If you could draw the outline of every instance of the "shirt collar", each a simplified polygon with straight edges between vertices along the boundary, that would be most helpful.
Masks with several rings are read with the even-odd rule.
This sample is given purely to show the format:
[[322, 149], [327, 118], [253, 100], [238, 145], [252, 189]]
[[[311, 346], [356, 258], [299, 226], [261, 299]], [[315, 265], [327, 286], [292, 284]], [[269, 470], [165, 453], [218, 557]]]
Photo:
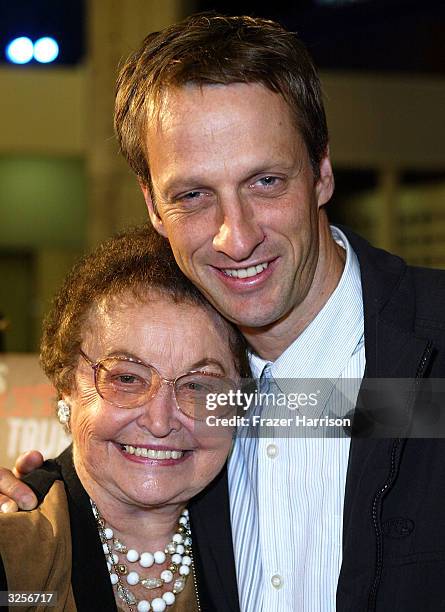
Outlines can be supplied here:
[[272, 363], [252, 353], [250, 357], [250, 364], [254, 378], [259, 378], [267, 366], [271, 364], [271, 372], [274, 378], [337, 378], [356, 349], [363, 341], [364, 331], [363, 302], [361, 284], [360, 266], [356, 255], [343, 232], [336, 227], [331, 225], [332, 238], [346, 250], [346, 260], [344, 270], [337, 286], [321, 310], [306, 328], [282, 354]]

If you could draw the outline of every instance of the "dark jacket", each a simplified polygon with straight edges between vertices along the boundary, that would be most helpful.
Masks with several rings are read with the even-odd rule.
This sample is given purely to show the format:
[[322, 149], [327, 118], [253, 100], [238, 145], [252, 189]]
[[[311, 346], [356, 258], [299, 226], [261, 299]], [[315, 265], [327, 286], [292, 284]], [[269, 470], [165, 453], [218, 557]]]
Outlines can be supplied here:
[[[337, 591], [337, 612], [438, 612], [445, 609], [445, 439], [366, 438], [352, 437], [346, 484], [343, 528], [343, 559]], [[401, 259], [371, 246], [361, 238], [343, 228], [360, 262], [364, 304], [366, 365], [364, 386], [369, 378], [404, 378], [419, 380], [425, 377], [445, 377], [445, 272], [408, 267]], [[230, 556], [223, 543], [231, 543], [230, 525], [222, 521], [223, 515], [214, 516], [226, 503], [223, 496], [227, 495], [226, 473], [222, 473], [217, 489], [210, 489], [195, 508], [195, 523], [204, 539], [218, 524], [220, 549], [212, 554], [211, 546], [202, 556], [203, 570], [209, 577], [222, 575]], [[226, 612], [237, 609], [233, 585], [226, 583], [225, 589], [214, 591], [214, 598], [224, 603]], [[416, 405], [406, 400], [407, 422]]]
[[[337, 612], [437, 612], [445, 609], [445, 439], [372, 438], [352, 437], [345, 493], [343, 547], [343, 560], [337, 591]], [[366, 363], [365, 380], [372, 378], [410, 378], [416, 381], [426, 377], [445, 377], [445, 272], [410, 268], [399, 258], [372, 247], [364, 240], [343, 228], [360, 262], [364, 303]], [[210, 612], [237, 612], [239, 608], [237, 594], [228, 501], [226, 470], [190, 505], [192, 528], [198, 553], [196, 561], [204, 610]], [[412, 401], [406, 401], [407, 418], [416, 407]]]
[[[46, 538], [62, 529], [64, 537], [70, 532], [69, 545], [60, 541], [54, 549], [70, 549], [71, 574], [66, 585], [65, 575], [54, 577], [50, 561], [56, 557], [50, 543], [48, 549], [48, 558], [42, 559], [42, 565], [49, 564], [42, 575], [51, 577], [50, 585], [62, 585], [65, 589], [64, 593], [58, 592], [59, 609], [76, 609], [80, 612], [95, 612], [99, 609], [106, 611], [116, 610], [115, 601], [95, 520], [92, 513], [89, 499], [74, 469], [71, 446], [56, 458], [48, 461], [25, 479], [37, 495], [40, 505], [45, 498], [47, 504], [49, 491], [54, 491], [54, 481], [63, 480], [66, 498], [61, 516], [51, 517], [52, 523], [45, 517], [41, 524], [35, 520], [31, 528], [40, 530], [40, 537]], [[200, 506], [200, 498], [189, 504], [192, 528], [194, 568], [202, 612], [239, 612], [232, 546], [220, 538], [226, 533], [217, 526], [230, 524], [227, 495], [218, 491], [222, 480], [218, 478], [211, 484], [218, 501], [218, 507], [212, 510], [213, 524], [211, 533], [203, 532], [199, 525], [194, 525], [195, 505]], [[7, 577], [0, 554], [0, 591], [8, 589]], [[207, 558], [214, 555], [219, 562], [217, 571], [205, 572]], [[36, 545], [35, 558], [30, 560], [31, 575], [34, 561], [38, 560], [39, 550]], [[60, 499], [56, 496], [51, 503], [59, 508]], [[200, 512], [206, 512], [205, 504]], [[46, 541], [41, 547], [46, 550]], [[66, 572], [67, 564], [62, 573]], [[7, 609], [0, 606], [0, 610]]]
[[[337, 591], [337, 611], [342, 612], [375, 611], [382, 612], [437, 612], [445, 608], [445, 439], [364, 439], [352, 437], [344, 505], [343, 560]], [[372, 247], [354, 234], [345, 231], [360, 262], [363, 292], [365, 326], [366, 378], [409, 378], [416, 379], [445, 377], [445, 271], [410, 268], [399, 258]], [[406, 407], [408, 421], [415, 411], [426, 407], [407, 400]]]

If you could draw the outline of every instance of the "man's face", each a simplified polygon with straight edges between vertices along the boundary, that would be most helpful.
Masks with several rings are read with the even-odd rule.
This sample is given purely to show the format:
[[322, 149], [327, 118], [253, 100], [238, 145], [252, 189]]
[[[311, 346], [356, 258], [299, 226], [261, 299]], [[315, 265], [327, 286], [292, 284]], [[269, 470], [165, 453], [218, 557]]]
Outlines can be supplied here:
[[154, 210], [149, 194], [144, 190], [152, 221], [158, 231], [169, 239], [176, 259], [182, 270], [221, 313], [243, 329], [267, 326], [291, 315], [306, 298], [313, 283], [319, 261], [319, 210], [332, 195], [332, 176], [328, 157], [322, 161], [320, 179], [315, 181], [305, 145], [295, 125], [290, 109], [281, 96], [258, 84], [233, 84], [202, 86], [189, 85], [168, 91], [159, 119], [150, 126], [147, 136], [147, 147], [154, 193], [158, 214]]

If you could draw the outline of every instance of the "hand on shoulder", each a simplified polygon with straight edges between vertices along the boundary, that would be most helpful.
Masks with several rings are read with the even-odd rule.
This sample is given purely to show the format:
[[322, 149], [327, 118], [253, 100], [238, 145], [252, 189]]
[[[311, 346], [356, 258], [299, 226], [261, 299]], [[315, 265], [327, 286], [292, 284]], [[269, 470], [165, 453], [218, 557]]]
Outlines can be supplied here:
[[28, 485], [20, 481], [25, 476], [43, 464], [43, 455], [38, 451], [29, 451], [19, 456], [12, 471], [4, 467], [0, 467], [0, 512], [15, 512], [19, 509], [26, 510], [31, 510], [35, 508], [37, 504], [37, 500], [35, 495]]

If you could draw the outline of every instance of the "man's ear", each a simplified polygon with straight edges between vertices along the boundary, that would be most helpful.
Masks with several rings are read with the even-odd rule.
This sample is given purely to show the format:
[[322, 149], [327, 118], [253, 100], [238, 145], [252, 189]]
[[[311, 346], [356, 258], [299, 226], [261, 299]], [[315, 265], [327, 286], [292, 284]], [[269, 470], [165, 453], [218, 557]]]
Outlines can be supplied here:
[[324, 155], [320, 162], [319, 169], [319, 177], [316, 184], [316, 188], [317, 204], [319, 208], [327, 203], [333, 195], [335, 183], [330, 159], [329, 146], [328, 146]]
[[146, 205], [151, 222], [156, 231], [163, 236], [166, 237], [166, 232], [162, 221], [157, 210], [155, 205], [153, 201], [152, 191], [147, 183], [138, 178], [138, 182], [143, 194]]

